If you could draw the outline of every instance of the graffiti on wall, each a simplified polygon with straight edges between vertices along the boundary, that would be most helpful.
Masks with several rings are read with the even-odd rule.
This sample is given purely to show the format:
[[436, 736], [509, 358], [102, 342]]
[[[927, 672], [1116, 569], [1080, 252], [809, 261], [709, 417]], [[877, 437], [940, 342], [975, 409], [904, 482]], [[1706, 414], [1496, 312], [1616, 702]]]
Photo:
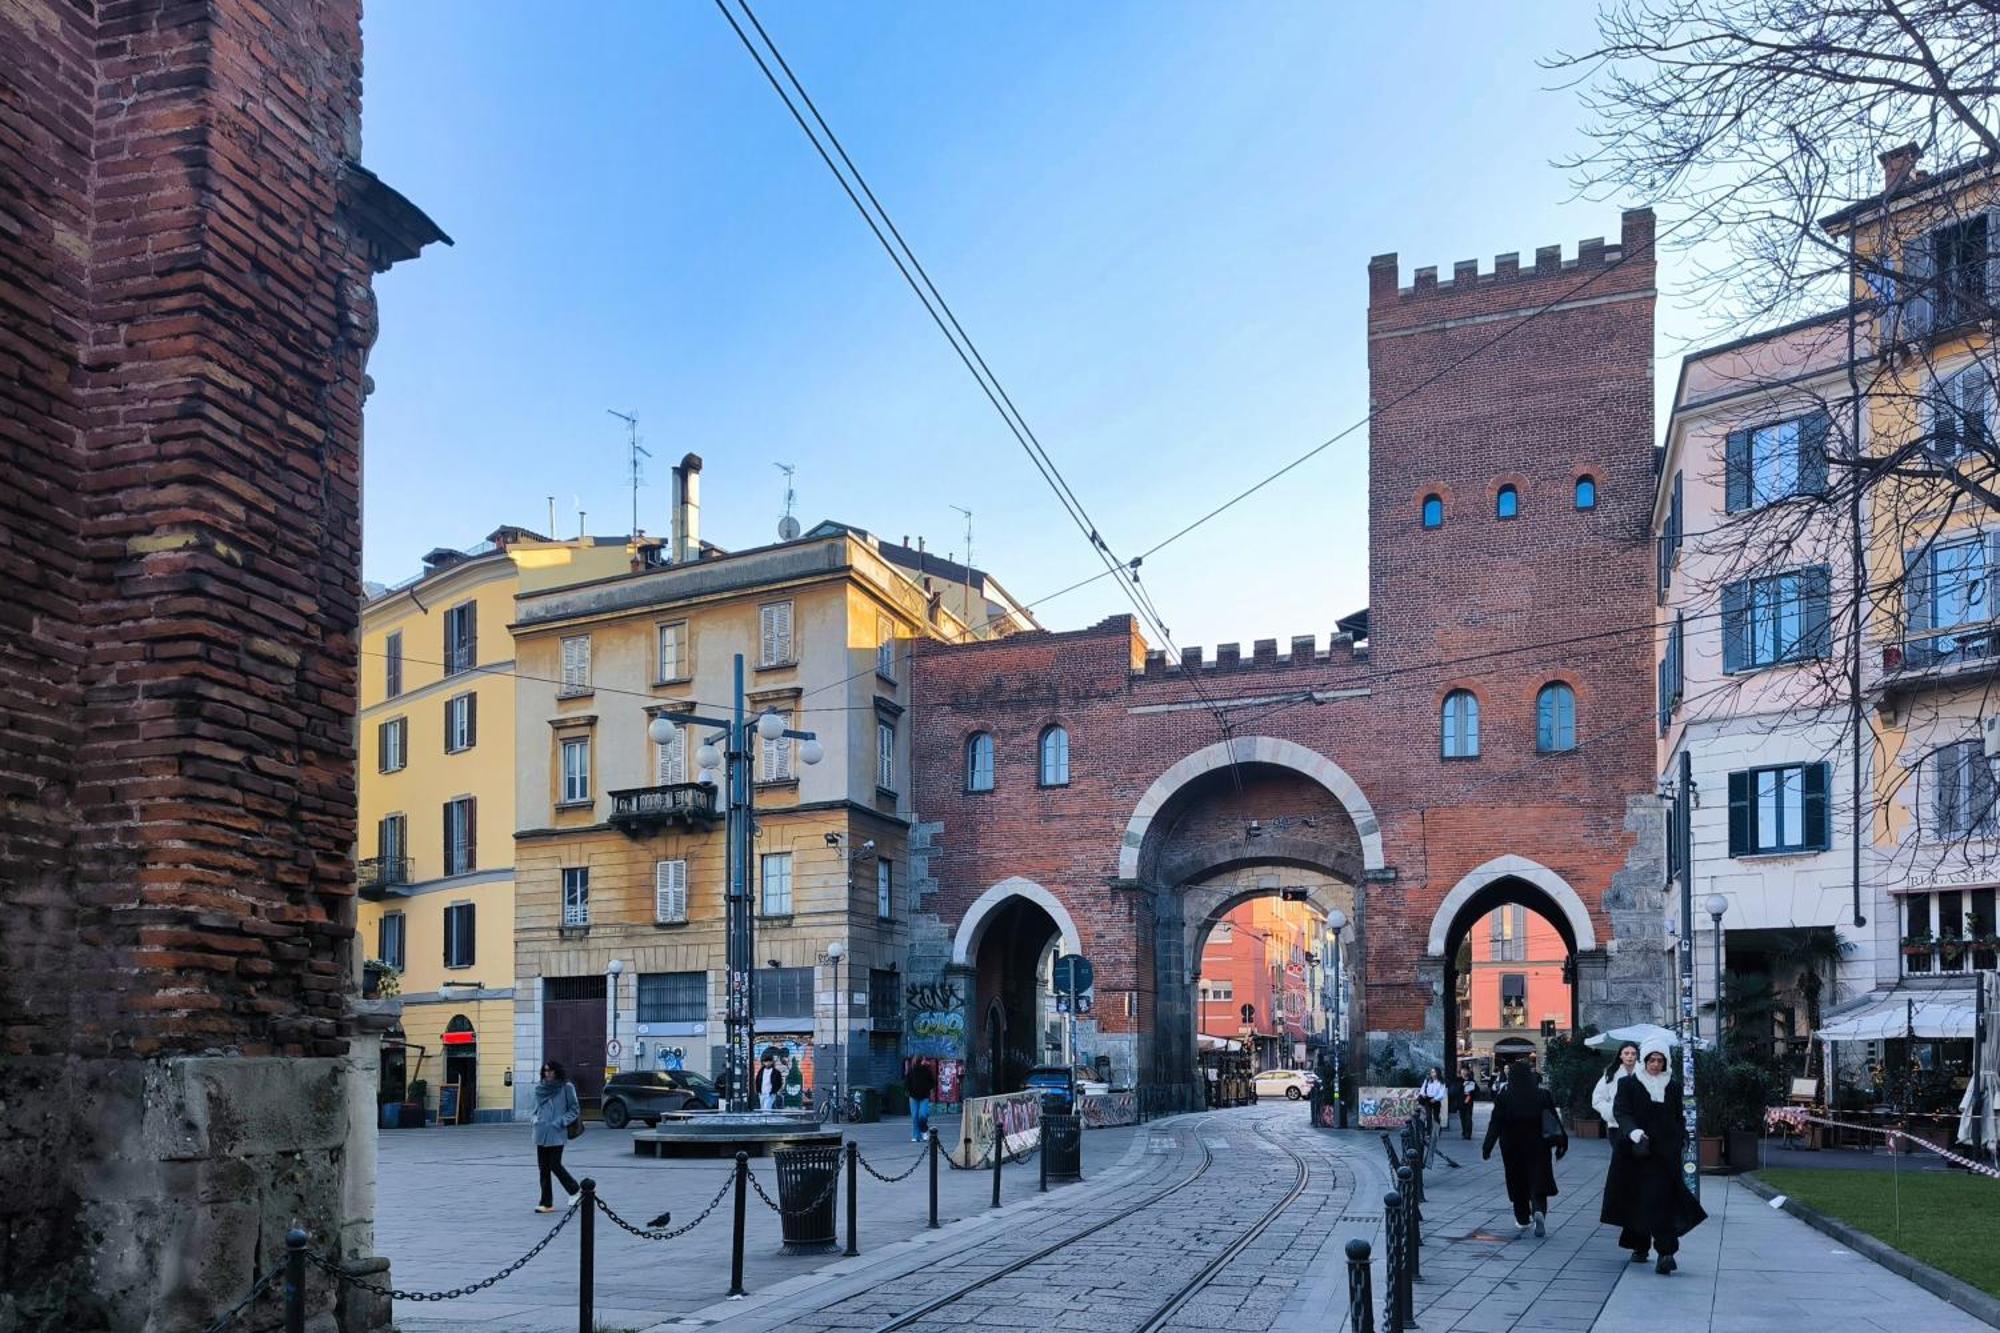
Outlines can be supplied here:
[[1124, 1091], [1080, 1096], [1078, 1102], [1083, 1122], [1086, 1127], [1097, 1128], [1135, 1124], [1139, 1120], [1136, 1092]]
[[1363, 1087], [1358, 1091], [1359, 1111], [1359, 1123], [1362, 1128], [1391, 1129], [1404, 1125], [1419, 1108], [1417, 1088], [1403, 1087]]
[[920, 1064], [929, 1065], [935, 1077], [936, 1085], [932, 1098], [933, 1102], [942, 1105], [955, 1105], [962, 1100], [964, 1083], [964, 1061], [956, 1059], [918, 1056], [906, 1060], [905, 1067], [906, 1076], [910, 1068]]
[[996, 1130], [1002, 1136], [1009, 1156], [1024, 1152], [1040, 1143], [1040, 1096], [1034, 1093], [1021, 1092], [965, 1099], [958, 1148], [952, 1159], [960, 1167], [991, 1166]]
[[812, 1037], [802, 1035], [761, 1036], [757, 1039], [759, 1057], [770, 1055], [784, 1079], [784, 1092], [780, 1105], [794, 1108], [811, 1105], [814, 1053]]
[[965, 1016], [957, 1010], [925, 1010], [914, 1013], [910, 1020], [907, 1048], [910, 1055], [958, 1059], [963, 1057], [965, 1046]]
[[963, 995], [956, 983], [947, 981], [936, 983], [913, 983], [906, 986], [905, 1008], [910, 1011], [962, 1009], [964, 1002]]

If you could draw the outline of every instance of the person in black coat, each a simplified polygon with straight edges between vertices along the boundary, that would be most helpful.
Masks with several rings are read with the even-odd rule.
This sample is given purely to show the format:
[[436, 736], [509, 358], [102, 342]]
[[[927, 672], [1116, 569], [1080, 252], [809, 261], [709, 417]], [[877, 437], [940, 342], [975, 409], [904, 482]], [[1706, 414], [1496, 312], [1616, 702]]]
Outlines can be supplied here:
[[[1497, 1142], [1501, 1148], [1507, 1191], [1519, 1229], [1524, 1233], [1532, 1220], [1537, 1236], [1546, 1234], [1547, 1199], [1558, 1193], [1550, 1151], [1558, 1158], [1567, 1154], [1568, 1140], [1556, 1117], [1553, 1097], [1524, 1060], [1517, 1060], [1508, 1066], [1505, 1084], [1496, 1095], [1492, 1115], [1482, 1148], [1482, 1157], [1489, 1159]], [[1547, 1134], [1547, 1125], [1556, 1130], [1552, 1137]]]
[[1477, 1085], [1470, 1065], [1461, 1065], [1452, 1087], [1462, 1132], [1462, 1138], [1467, 1141], [1471, 1140], [1473, 1133], [1474, 1099], [1477, 1091]]
[[1633, 1262], [1643, 1262], [1650, 1247], [1657, 1252], [1656, 1272], [1663, 1275], [1675, 1272], [1679, 1238], [1707, 1218], [1704, 1208], [1682, 1181], [1681, 1154], [1685, 1139], [1681, 1088], [1668, 1071], [1668, 1051], [1663, 1043], [1649, 1042], [1643, 1048], [1638, 1071], [1620, 1078], [1614, 1100], [1616, 1148], [1629, 1154], [1630, 1166], [1620, 1179], [1609, 1180], [1600, 1220], [1621, 1227], [1620, 1245], [1633, 1251]]

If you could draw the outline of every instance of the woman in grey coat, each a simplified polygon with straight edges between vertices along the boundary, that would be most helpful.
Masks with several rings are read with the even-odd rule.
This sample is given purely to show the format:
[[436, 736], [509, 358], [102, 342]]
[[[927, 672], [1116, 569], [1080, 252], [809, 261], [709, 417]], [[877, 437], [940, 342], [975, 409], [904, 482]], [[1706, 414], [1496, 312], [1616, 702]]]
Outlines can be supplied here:
[[538, 1214], [555, 1212], [550, 1178], [559, 1180], [568, 1196], [566, 1206], [574, 1206], [580, 1199], [578, 1183], [562, 1164], [563, 1150], [568, 1138], [568, 1127], [581, 1119], [581, 1108], [576, 1092], [559, 1063], [549, 1060], [542, 1066], [535, 1090], [534, 1135], [540, 1184], [540, 1203], [535, 1210]]

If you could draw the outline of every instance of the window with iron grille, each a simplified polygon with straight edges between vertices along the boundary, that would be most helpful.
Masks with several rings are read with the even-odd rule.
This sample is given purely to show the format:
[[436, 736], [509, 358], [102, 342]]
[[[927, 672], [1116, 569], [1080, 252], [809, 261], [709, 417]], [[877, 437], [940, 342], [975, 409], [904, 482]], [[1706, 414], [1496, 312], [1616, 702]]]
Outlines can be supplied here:
[[771, 1018], [798, 1018], [811, 1021], [814, 1011], [814, 969], [810, 967], [766, 968], [756, 971], [755, 1013], [760, 1021]]
[[469, 903], [453, 903], [444, 910], [444, 941], [443, 961], [446, 968], [463, 968], [473, 966], [475, 959], [475, 904]]
[[900, 1022], [902, 1014], [900, 974], [894, 970], [870, 968], [869, 973], [869, 1016], [872, 1024], [885, 1025]]
[[708, 973], [701, 971], [640, 974], [638, 978], [637, 1021], [641, 1023], [703, 1023], [708, 1017]]
[[590, 873], [588, 867], [570, 867], [562, 869], [562, 925], [567, 928], [590, 925]]
[[443, 616], [443, 639], [444, 674], [448, 676], [472, 669], [477, 663], [476, 620], [476, 603], [466, 602], [446, 610]]
[[377, 854], [381, 864], [381, 882], [385, 884], [405, 883], [408, 877], [403, 863], [408, 854], [406, 817], [401, 814], [382, 817], [378, 822], [378, 839]]

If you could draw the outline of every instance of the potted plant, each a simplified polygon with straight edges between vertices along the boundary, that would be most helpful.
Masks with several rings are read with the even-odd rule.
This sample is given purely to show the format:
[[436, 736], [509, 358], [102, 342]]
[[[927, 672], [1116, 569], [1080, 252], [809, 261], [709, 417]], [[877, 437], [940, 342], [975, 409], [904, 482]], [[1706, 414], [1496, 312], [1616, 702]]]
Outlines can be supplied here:
[[1696, 1053], [1696, 1072], [1698, 1163], [1702, 1171], [1717, 1171], [1723, 1168], [1724, 1137], [1730, 1118], [1726, 1095], [1726, 1063], [1714, 1050], [1703, 1050]]
[[1726, 1068], [1723, 1100], [1725, 1117], [1724, 1128], [1726, 1156], [1731, 1168], [1740, 1172], [1758, 1166], [1765, 1108], [1772, 1099], [1772, 1090], [1766, 1069], [1750, 1060], [1731, 1061]]
[[1901, 952], [1906, 957], [1920, 957], [1927, 956], [1932, 952], [1935, 942], [1934, 937], [1928, 932], [1903, 936], [1901, 940]]
[[418, 1078], [410, 1080], [405, 1100], [402, 1105], [400, 1120], [402, 1127], [416, 1128], [425, 1126], [427, 1122], [427, 1107], [428, 1085], [426, 1080]]
[[1587, 1025], [1577, 1033], [1554, 1036], [1546, 1042], [1544, 1066], [1547, 1085], [1571, 1132], [1581, 1138], [1598, 1138], [1604, 1135], [1603, 1123], [1590, 1108], [1590, 1097], [1593, 1086], [1602, 1075], [1608, 1057], [1591, 1049], [1585, 1042], [1599, 1030], [1593, 1025]]

